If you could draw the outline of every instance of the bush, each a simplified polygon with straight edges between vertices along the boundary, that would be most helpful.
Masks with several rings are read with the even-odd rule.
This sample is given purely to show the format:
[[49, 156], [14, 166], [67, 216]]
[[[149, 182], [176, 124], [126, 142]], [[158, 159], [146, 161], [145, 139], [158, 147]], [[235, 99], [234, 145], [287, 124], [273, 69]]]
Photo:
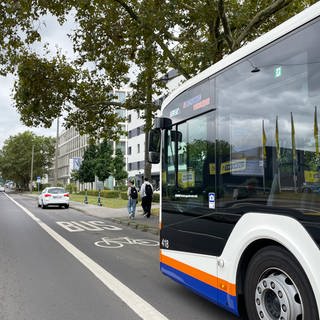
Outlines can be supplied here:
[[121, 192], [127, 191], [128, 187], [124, 184], [122, 185], [116, 186], [115, 185], [114, 190], [123, 191]]
[[120, 196], [120, 192], [115, 190], [102, 190], [101, 193], [101, 197], [108, 198], [119, 198]]
[[67, 183], [66, 189], [70, 194], [75, 193], [77, 192], [77, 188], [76, 184], [72, 183], [68, 184]]
[[125, 200], [129, 199], [128, 198], [127, 192], [121, 192], [120, 195], [121, 195], [121, 199]]
[[98, 196], [98, 190], [87, 190], [87, 195], [92, 196]]
[[[119, 198], [120, 196], [120, 192], [115, 190], [101, 190], [100, 192], [100, 196], [104, 198]], [[100, 190], [87, 190], [87, 195], [90, 196], [94, 196], [98, 197], [99, 191]], [[81, 191], [77, 193], [79, 194], [82, 195], [85, 195], [85, 191]]]
[[158, 193], [153, 193], [153, 202], [155, 202], [159, 203], [160, 201], [160, 194]]

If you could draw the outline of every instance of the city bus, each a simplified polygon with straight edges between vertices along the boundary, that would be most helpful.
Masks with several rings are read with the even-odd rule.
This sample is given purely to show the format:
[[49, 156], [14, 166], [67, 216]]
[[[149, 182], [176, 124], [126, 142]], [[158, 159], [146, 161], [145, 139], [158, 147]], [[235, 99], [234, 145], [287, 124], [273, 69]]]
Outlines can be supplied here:
[[315, 320], [319, 319], [320, 299], [320, 167], [318, 119], [320, 105], [320, 3], [317, 3], [274, 29], [236, 51], [184, 83], [164, 100], [160, 117], [156, 118], [153, 129], [149, 133], [149, 162], [161, 164], [160, 239], [160, 268], [162, 273], [236, 315], [253, 320]]

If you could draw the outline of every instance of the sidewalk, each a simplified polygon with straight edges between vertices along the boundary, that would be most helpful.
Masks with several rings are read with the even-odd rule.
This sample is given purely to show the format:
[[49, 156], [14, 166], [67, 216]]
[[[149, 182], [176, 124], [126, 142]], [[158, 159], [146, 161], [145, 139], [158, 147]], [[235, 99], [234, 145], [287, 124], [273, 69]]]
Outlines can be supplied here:
[[[141, 205], [137, 205], [136, 214], [134, 219], [129, 219], [128, 212], [127, 208], [110, 208], [76, 202], [70, 201], [70, 208], [71, 208], [92, 216], [104, 219], [108, 219], [114, 222], [121, 224], [127, 225], [133, 228], [142, 230], [150, 232], [154, 234], [159, 234], [159, 217], [155, 215], [151, 215], [149, 218], [144, 217]], [[152, 207], [159, 207], [159, 204], [153, 203]]]
[[[149, 218], [144, 217], [142, 209], [141, 204], [137, 204], [135, 219], [129, 219], [128, 212], [127, 208], [115, 208], [101, 207], [96, 205], [86, 204], [78, 202], [70, 201], [70, 208], [74, 209], [88, 215], [103, 219], [108, 219], [114, 222], [121, 224], [127, 225], [133, 228], [141, 230], [150, 232], [154, 234], [159, 234], [159, 216], [153, 215]], [[38, 195], [27, 193], [22, 193], [22, 195], [35, 198]], [[159, 207], [159, 203], [153, 203], [151, 208]]]

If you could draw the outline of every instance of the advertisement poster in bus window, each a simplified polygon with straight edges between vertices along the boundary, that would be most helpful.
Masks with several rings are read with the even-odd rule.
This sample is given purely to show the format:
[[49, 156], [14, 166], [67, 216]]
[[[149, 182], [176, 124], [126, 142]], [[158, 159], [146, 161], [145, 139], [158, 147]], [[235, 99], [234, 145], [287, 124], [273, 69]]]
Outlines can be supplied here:
[[195, 174], [194, 170], [190, 170], [190, 169], [186, 171], [182, 171], [178, 173], [178, 185], [183, 188], [190, 188], [195, 186]]
[[305, 170], [304, 172], [305, 182], [311, 183], [320, 182], [320, 173], [316, 171], [311, 171]]

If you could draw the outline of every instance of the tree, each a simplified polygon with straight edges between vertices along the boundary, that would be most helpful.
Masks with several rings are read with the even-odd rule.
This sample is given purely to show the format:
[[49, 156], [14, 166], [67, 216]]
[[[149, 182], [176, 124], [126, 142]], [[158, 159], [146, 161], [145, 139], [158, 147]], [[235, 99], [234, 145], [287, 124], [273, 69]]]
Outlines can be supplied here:
[[128, 174], [126, 170], [125, 169], [126, 164], [124, 160], [124, 155], [120, 149], [116, 149], [115, 155], [113, 161], [113, 172], [112, 174], [116, 182], [116, 184], [117, 186], [121, 184], [122, 181], [128, 177]]
[[5, 141], [0, 157], [0, 170], [4, 179], [8, 180], [12, 180], [21, 187], [27, 189], [29, 183], [31, 179], [30, 178], [32, 155], [32, 146], [34, 146], [33, 175], [32, 180], [35, 180], [37, 176], [44, 176], [52, 166], [52, 160], [54, 155], [55, 145], [55, 139], [50, 137], [38, 136], [28, 131], [11, 137]]
[[[201, 0], [174, 0], [170, 1], [154, 0], [128, 1], [120, 0], [102, 1], [98, 0], [84, 1], [48, 1], [20, 2], [8, 0], [1, 7], [0, 21], [3, 21], [5, 33], [4, 38], [9, 40], [0, 43], [7, 50], [12, 50], [13, 54], [8, 55], [11, 64], [21, 64], [18, 70], [19, 80], [15, 85], [17, 106], [24, 123], [35, 125], [41, 124], [48, 126], [54, 114], [66, 114], [66, 126], [76, 126], [80, 133], [88, 133], [93, 136], [111, 139], [120, 134], [119, 119], [113, 112], [119, 105], [110, 97], [111, 87], [118, 87], [127, 82], [128, 71], [133, 64], [136, 68], [138, 75], [133, 85], [134, 93], [125, 105], [127, 108], [144, 110], [146, 122], [145, 131], [150, 129], [156, 108], [151, 98], [160, 92], [164, 85], [158, 78], [170, 68], [175, 68], [187, 79], [253, 39], [277, 25], [316, 1], [312, 0], [297, 1], [291, 0], [262, 0], [258, 1], [246, 0], [215, 1]], [[72, 66], [72, 73], [68, 68], [63, 57], [51, 59], [48, 64], [41, 58], [20, 51], [29, 49], [27, 44], [39, 38], [39, 34], [34, 27], [42, 14], [49, 12], [63, 21], [71, 10], [75, 13], [75, 18], [78, 27], [73, 34], [72, 38], [78, 58]], [[45, 113], [48, 107], [41, 102], [54, 100], [54, 112]], [[145, 176], [150, 177], [151, 167], [145, 153]], [[28, 37], [24, 46], [18, 31], [20, 26]], [[47, 79], [58, 94], [54, 95], [46, 85]], [[93, 62], [95, 67], [89, 72], [85, 68], [88, 62]], [[26, 72], [31, 59], [32, 71]], [[38, 78], [46, 80], [39, 87]], [[18, 26], [13, 27], [13, 20]]]
[[95, 164], [97, 152], [97, 148], [95, 144], [91, 143], [85, 151], [83, 157], [78, 173], [78, 177], [80, 182], [83, 183], [93, 183], [95, 180]]
[[99, 180], [100, 181], [104, 181], [109, 178], [109, 177], [112, 173], [112, 168], [113, 164], [112, 157], [113, 150], [112, 149], [111, 143], [106, 140], [105, 140], [97, 147], [97, 151], [95, 163], [95, 173]]

